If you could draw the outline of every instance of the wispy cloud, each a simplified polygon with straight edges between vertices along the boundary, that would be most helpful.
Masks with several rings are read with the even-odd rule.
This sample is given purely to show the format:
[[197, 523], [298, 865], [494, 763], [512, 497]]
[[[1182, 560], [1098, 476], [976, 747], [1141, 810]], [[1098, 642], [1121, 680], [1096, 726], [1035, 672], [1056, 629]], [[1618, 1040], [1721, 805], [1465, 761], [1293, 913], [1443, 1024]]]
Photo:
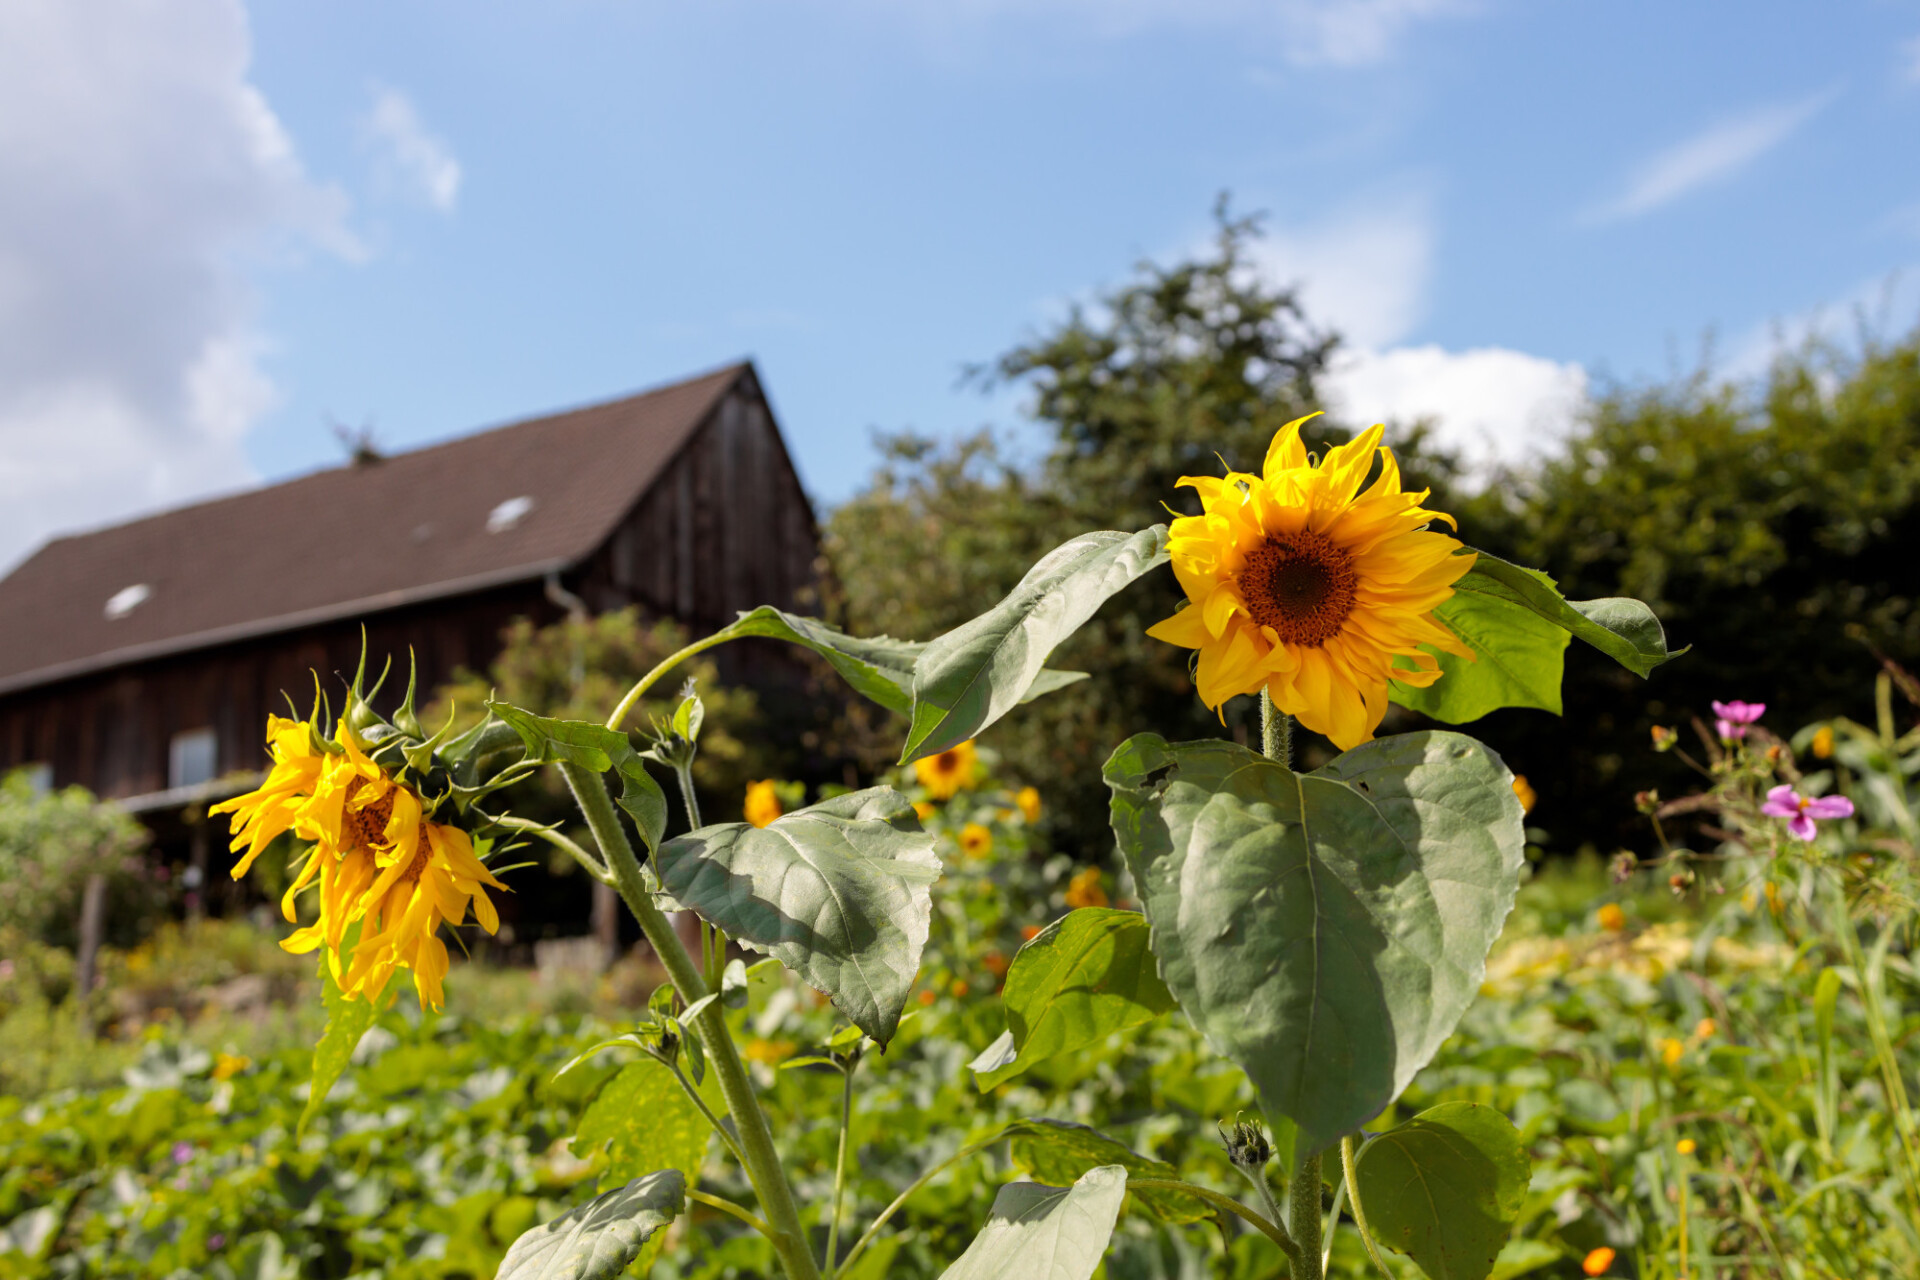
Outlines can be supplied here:
[[1368, 347], [1400, 341], [1417, 325], [1425, 312], [1433, 253], [1433, 233], [1424, 198], [1375, 201], [1314, 224], [1274, 227], [1252, 250], [1259, 266], [1278, 283], [1299, 286], [1303, 306], [1314, 322], [1333, 325], [1348, 343]]
[[1619, 195], [1589, 212], [1584, 221], [1595, 224], [1619, 221], [1643, 215], [1717, 182], [1728, 179], [1789, 138], [1832, 100], [1836, 92], [1831, 90], [1792, 102], [1759, 108], [1722, 121], [1653, 156], [1638, 168]]
[[1920, 37], [1916, 37], [1905, 42], [1900, 46], [1901, 70], [1904, 79], [1909, 83], [1920, 84]]
[[441, 212], [451, 212], [456, 203], [463, 176], [461, 167], [445, 141], [427, 129], [409, 97], [391, 87], [376, 90], [374, 103], [362, 122], [367, 135], [381, 151], [386, 164], [403, 183]]

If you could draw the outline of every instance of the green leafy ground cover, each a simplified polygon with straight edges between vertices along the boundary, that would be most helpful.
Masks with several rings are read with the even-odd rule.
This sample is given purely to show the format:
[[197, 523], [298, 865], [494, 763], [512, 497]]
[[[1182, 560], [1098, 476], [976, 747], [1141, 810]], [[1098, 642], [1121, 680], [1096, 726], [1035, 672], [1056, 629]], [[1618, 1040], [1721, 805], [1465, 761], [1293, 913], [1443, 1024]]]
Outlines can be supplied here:
[[[11, 1088], [0, 1110], [0, 1275], [490, 1277], [519, 1234], [674, 1160], [669, 1147], [706, 1148], [702, 1188], [748, 1202], [745, 1183], [658, 1064], [612, 1047], [561, 1073], [576, 1055], [630, 1025], [646, 983], [544, 994], [529, 977], [457, 968], [449, 1013], [431, 1017], [407, 1002], [384, 1014], [300, 1135], [314, 1040], [312, 987], [293, 990], [280, 1022], [162, 1015], [95, 1063], [107, 1087]], [[1757, 862], [1713, 873], [1721, 893], [1612, 882], [1597, 862], [1538, 875], [1526, 886], [1464, 1025], [1398, 1102], [1393, 1120], [1445, 1103], [1489, 1107], [1518, 1125], [1531, 1162], [1512, 1240], [1501, 1248], [1494, 1276], [1575, 1276], [1595, 1248], [1618, 1251], [1609, 1275], [1907, 1275], [1920, 1254], [1899, 1136], [1870, 1050], [1860, 973], [1875, 978], [1896, 1054], [1911, 1065], [1920, 1028], [1920, 976], [1898, 946], [1856, 968], [1824, 930], [1810, 881], [1763, 881]], [[858, 1068], [846, 1220], [862, 1226], [933, 1163], [1018, 1121], [1045, 1117], [1098, 1131], [1023, 1126], [924, 1185], [852, 1265], [849, 1277], [938, 1276], [967, 1250], [1009, 1179], [1022, 1172], [1063, 1187], [1097, 1166], [1126, 1163], [1141, 1177], [1167, 1167], [1231, 1195], [1247, 1192], [1223, 1154], [1215, 1125], [1255, 1106], [1244, 1076], [1207, 1049], [1177, 1011], [1118, 1031], [1096, 1048], [1035, 1061], [982, 1093], [968, 1065], [1008, 1029], [997, 989], [1026, 931], [1112, 890], [1066, 857], [1028, 857], [1028, 828], [1010, 795], [982, 785], [941, 807], [927, 820], [947, 869], [917, 998], [886, 1055], [869, 1052]], [[730, 1011], [777, 1126], [797, 1136], [798, 1198], [816, 1207], [830, 1200], [841, 1078], [819, 1055], [845, 1019], [777, 965], [755, 969], [744, 1007]], [[1105, 1276], [1261, 1278], [1285, 1273], [1269, 1242], [1178, 1198], [1135, 1193], [1123, 1205]], [[655, 1277], [747, 1277], [773, 1273], [770, 1247], [733, 1217], [694, 1202], [640, 1248]], [[1474, 1206], [1386, 1207], [1383, 1192], [1378, 1236], [1432, 1263], [1431, 1218], [1471, 1221]], [[1096, 948], [1099, 935], [1124, 952], [1126, 930], [1049, 930], [1041, 946]], [[1332, 1241], [1333, 1275], [1370, 1273], [1349, 1226]], [[1362, 1153], [1361, 1186], [1390, 1183], [1395, 1152], [1377, 1146]], [[239, 944], [214, 928], [223, 961], [235, 965]], [[1618, 930], [1601, 927], [1605, 902], [1624, 906]], [[186, 965], [195, 948], [176, 941], [166, 962]], [[1093, 1001], [1059, 1016], [1098, 1017]]]

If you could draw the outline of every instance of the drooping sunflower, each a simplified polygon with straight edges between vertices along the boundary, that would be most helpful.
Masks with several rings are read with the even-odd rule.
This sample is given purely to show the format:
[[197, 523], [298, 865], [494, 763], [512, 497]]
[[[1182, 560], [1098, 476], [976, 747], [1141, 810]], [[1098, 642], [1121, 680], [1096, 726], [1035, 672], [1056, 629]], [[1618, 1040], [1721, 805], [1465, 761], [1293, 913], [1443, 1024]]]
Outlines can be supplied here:
[[[1470, 658], [1474, 655], [1432, 613], [1475, 562], [1457, 540], [1428, 526], [1451, 518], [1421, 506], [1429, 492], [1405, 493], [1396, 461], [1378, 425], [1314, 462], [1299, 436], [1307, 416], [1281, 428], [1269, 446], [1262, 473], [1180, 479], [1200, 493], [1204, 514], [1174, 519], [1170, 528], [1170, 561], [1190, 604], [1148, 630], [1153, 637], [1198, 651], [1196, 675], [1200, 698], [1216, 711], [1233, 696], [1267, 689], [1277, 707], [1346, 750], [1372, 738], [1385, 712], [1390, 679], [1425, 687], [1441, 676], [1436, 657], [1422, 646]], [[1378, 458], [1379, 474], [1362, 489]]]
[[464, 924], [469, 909], [489, 934], [498, 928], [498, 916], [485, 888], [505, 888], [481, 862], [465, 830], [425, 819], [422, 796], [367, 756], [343, 720], [330, 743], [309, 723], [273, 716], [267, 733], [274, 764], [260, 788], [214, 806], [210, 812], [238, 814], [232, 849], [243, 853], [230, 874], [240, 879], [270, 842], [288, 830], [312, 847], [281, 903], [284, 918], [294, 923], [296, 896], [318, 880], [320, 917], [282, 942], [283, 949], [301, 955], [325, 945], [334, 979], [346, 995], [371, 999], [381, 994], [398, 968], [409, 968], [423, 1004], [441, 1008], [449, 955], [438, 934], [441, 923]]
[[971, 788], [975, 782], [977, 762], [977, 752], [973, 741], [968, 740], [937, 754], [915, 761], [913, 766], [917, 780], [936, 800], [947, 800], [963, 789]]

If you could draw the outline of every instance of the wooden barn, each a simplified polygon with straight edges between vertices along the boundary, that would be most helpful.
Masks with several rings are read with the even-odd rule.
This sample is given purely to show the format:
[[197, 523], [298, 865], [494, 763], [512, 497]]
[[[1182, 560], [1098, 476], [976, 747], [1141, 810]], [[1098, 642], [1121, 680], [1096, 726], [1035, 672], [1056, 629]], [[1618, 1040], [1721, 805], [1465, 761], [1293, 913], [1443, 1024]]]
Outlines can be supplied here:
[[[168, 844], [182, 812], [236, 787], [233, 775], [262, 768], [265, 717], [286, 707], [281, 692], [311, 690], [313, 673], [352, 673], [364, 630], [374, 655], [415, 653], [422, 687], [430, 690], [462, 666], [481, 671], [498, 653], [502, 628], [519, 615], [550, 622], [570, 611], [602, 612], [633, 604], [704, 633], [761, 602], [810, 611], [820, 551], [817, 525], [753, 367], [743, 363], [640, 395], [520, 422], [392, 456], [368, 457], [284, 483], [49, 542], [0, 582], [0, 770], [31, 767], [47, 785], [80, 784], [143, 815]], [[755, 683], [752, 654], [729, 675]]]

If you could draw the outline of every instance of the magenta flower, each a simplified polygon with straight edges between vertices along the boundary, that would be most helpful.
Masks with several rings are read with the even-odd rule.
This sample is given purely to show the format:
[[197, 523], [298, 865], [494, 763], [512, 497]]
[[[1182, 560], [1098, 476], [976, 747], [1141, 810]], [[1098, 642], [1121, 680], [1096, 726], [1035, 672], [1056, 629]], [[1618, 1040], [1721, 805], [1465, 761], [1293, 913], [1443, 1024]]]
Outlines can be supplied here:
[[1766, 710], [1766, 703], [1749, 703], [1737, 700], [1724, 703], [1716, 700], [1711, 704], [1716, 717], [1716, 729], [1722, 741], [1732, 741], [1744, 738], [1747, 733], [1747, 727], [1759, 720]]
[[1783, 784], [1770, 789], [1761, 811], [1768, 816], [1787, 817], [1789, 833], [1803, 841], [1811, 841], [1816, 833], [1816, 819], [1827, 820], [1852, 816], [1855, 808], [1850, 800], [1842, 796], [1812, 797], [1802, 796], [1789, 785]]

